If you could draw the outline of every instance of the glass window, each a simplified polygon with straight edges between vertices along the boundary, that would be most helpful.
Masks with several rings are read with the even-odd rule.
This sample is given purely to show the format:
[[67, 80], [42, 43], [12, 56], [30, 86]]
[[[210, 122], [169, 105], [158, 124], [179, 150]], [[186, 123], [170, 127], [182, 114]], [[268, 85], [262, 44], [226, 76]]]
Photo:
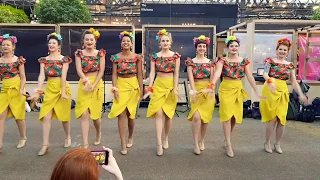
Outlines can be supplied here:
[[[277, 41], [282, 38], [289, 38], [290, 40], [294, 39], [292, 34], [288, 34], [260, 33], [255, 33], [255, 43], [254, 48], [253, 59], [250, 59], [251, 63], [253, 63], [253, 73], [256, 73], [258, 68], [264, 68], [264, 64], [263, 62], [266, 58], [270, 57], [271, 58], [275, 58], [276, 56], [276, 51]], [[246, 57], [246, 42], [247, 34], [245, 33], [234, 33], [234, 35], [240, 39], [240, 46], [239, 55], [242, 57]], [[287, 60], [289, 61], [293, 61], [292, 58], [292, 54], [290, 50]]]

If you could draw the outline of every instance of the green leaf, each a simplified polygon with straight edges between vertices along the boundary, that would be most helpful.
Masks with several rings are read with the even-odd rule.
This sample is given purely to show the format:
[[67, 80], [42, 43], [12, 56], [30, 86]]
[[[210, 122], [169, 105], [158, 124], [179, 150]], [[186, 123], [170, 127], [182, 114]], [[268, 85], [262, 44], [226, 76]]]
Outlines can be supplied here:
[[320, 9], [317, 9], [313, 11], [313, 14], [311, 18], [313, 20], [320, 20]]
[[28, 17], [23, 10], [14, 8], [15, 7], [9, 6], [2, 6], [4, 5], [0, 6], [0, 23], [29, 23], [30, 21]]
[[79, 0], [42, 0], [37, 4], [35, 9], [35, 13], [40, 23], [52, 24], [65, 23], [92, 23], [92, 17], [90, 12], [87, 6]]

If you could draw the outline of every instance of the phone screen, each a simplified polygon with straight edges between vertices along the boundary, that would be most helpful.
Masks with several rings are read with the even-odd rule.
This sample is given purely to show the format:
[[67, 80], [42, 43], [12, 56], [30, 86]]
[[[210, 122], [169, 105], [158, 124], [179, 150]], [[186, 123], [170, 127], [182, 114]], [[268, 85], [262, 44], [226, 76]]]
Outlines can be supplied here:
[[91, 151], [91, 152], [99, 165], [107, 165], [108, 163], [109, 152], [108, 151], [100, 150], [93, 150], [95, 151]]

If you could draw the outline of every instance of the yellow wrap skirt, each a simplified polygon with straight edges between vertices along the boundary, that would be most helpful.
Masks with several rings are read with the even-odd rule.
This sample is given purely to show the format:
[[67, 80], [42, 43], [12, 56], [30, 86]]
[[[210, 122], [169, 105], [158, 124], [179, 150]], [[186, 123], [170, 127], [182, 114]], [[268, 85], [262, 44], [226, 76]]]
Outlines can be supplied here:
[[277, 79], [275, 79], [276, 90], [275, 92], [271, 92], [267, 84], [266, 83], [263, 85], [262, 94], [264, 96], [267, 98], [260, 101], [260, 110], [262, 118], [261, 122], [268, 122], [275, 119], [276, 117], [279, 118], [280, 122], [282, 125], [286, 125], [286, 118], [288, 109], [289, 97], [289, 93], [286, 81]]
[[[76, 118], [79, 119], [86, 110], [89, 110], [91, 119], [94, 120], [100, 119], [102, 115], [103, 95], [104, 87], [101, 79], [95, 88], [93, 92], [87, 92], [83, 90], [85, 86], [83, 84], [82, 79], [80, 79], [78, 89], [78, 93], [75, 111]], [[97, 76], [89, 76], [88, 79], [89, 79], [91, 84], [95, 83], [96, 77]]]
[[147, 114], [146, 118], [154, 117], [158, 111], [162, 109], [166, 116], [170, 118], [171, 119], [173, 118], [178, 100], [178, 98], [174, 92], [173, 90], [174, 86], [174, 81], [173, 77], [168, 78], [166, 77], [157, 77], [153, 86], [154, 91], [151, 97], [148, 107]]
[[140, 97], [140, 90], [138, 80], [136, 76], [133, 77], [129, 78], [123, 78], [119, 77], [117, 80], [117, 86], [118, 90], [119, 98], [118, 100], [114, 99], [110, 113], [108, 114], [108, 118], [114, 118], [120, 115], [127, 108], [130, 114], [130, 119], [135, 119], [138, 105]]
[[247, 94], [243, 88], [242, 81], [240, 80], [235, 80], [223, 79], [222, 83], [220, 84], [219, 93], [220, 108], [219, 109], [220, 117], [220, 121], [223, 122], [229, 121], [233, 116], [235, 119], [237, 124], [241, 124], [243, 119], [243, 98], [247, 99], [248, 95]]
[[196, 95], [196, 102], [193, 102], [192, 97], [190, 97], [191, 107], [191, 109], [188, 116], [188, 120], [191, 121], [195, 112], [199, 112], [201, 119], [202, 122], [204, 123], [208, 123], [212, 121], [213, 111], [214, 113], [215, 97], [215, 93], [212, 94], [212, 95], [209, 93], [202, 93], [199, 91], [206, 89], [207, 89], [208, 85], [211, 82], [207, 81], [202, 81], [200, 82], [195, 82], [195, 88], [198, 93]]
[[46, 116], [50, 111], [54, 111], [52, 113], [52, 119], [57, 119], [62, 122], [65, 122], [70, 121], [71, 117], [71, 99], [72, 101], [70, 85], [66, 82], [66, 95], [70, 98], [64, 100], [61, 98], [62, 94], [62, 83], [61, 78], [54, 78], [52, 79], [48, 79], [46, 88], [44, 96], [44, 100], [41, 106], [40, 111], [39, 120], [42, 121], [45, 115]]
[[17, 120], [24, 120], [25, 118], [26, 111], [25, 107], [26, 97], [20, 94], [20, 85], [21, 81], [20, 78], [16, 77], [15, 78], [5, 79], [3, 80], [2, 85], [2, 89], [0, 95], [0, 114], [1, 114], [8, 108], [7, 118], [11, 118], [12, 117], [16, 119]]

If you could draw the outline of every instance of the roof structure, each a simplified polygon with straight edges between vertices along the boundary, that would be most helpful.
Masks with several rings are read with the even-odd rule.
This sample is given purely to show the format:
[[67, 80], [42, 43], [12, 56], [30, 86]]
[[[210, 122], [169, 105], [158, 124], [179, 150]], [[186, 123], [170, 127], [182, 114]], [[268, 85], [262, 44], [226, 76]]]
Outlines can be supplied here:
[[[319, 4], [320, 0], [83, 0], [88, 6], [90, 10], [94, 16], [119, 17], [140, 17], [140, 3], [167, 4], [237, 4], [239, 9], [238, 13], [239, 21], [240, 22], [250, 19], [308, 19], [311, 17], [313, 10], [319, 8]], [[13, 6], [19, 7], [23, 7], [25, 9], [33, 9], [34, 5], [41, 0], [0, 0], [0, 3], [5, 4], [9, 4]]]

